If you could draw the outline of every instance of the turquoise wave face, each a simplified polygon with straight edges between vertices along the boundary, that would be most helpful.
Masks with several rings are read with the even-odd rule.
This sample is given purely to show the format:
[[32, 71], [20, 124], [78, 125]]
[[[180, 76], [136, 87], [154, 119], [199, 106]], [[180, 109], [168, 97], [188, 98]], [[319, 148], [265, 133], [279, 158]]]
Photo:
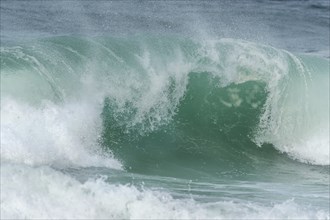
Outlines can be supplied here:
[[[40, 40], [23, 44], [19, 46], [1, 48], [1, 92], [6, 98], [2, 105], [11, 97], [39, 108], [50, 102], [59, 106], [74, 102], [83, 103], [94, 108], [92, 118], [100, 118], [101, 135], [95, 138], [104, 150], [114, 154], [117, 159], [121, 160], [125, 168], [139, 172], [169, 175], [174, 170], [178, 170], [179, 175], [198, 176], [201, 172], [207, 175], [222, 175], [229, 170], [230, 175], [235, 176], [254, 169], [261, 171], [271, 161], [282, 163], [296, 163], [291, 159], [319, 165], [329, 165], [329, 131], [328, 116], [329, 84], [328, 75], [329, 61], [321, 58], [305, 56], [296, 56], [286, 51], [239, 40], [225, 39], [214, 41], [199, 41], [190, 39], [139, 37], [128, 39], [107, 38], [89, 39], [69, 37], [60, 37]], [[81, 136], [83, 142], [90, 137]]]
[[137, 172], [160, 174], [160, 170], [165, 175], [173, 175], [173, 170], [179, 171], [178, 175], [182, 175], [182, 169], [186, 169], [184, 173], [188, 176], [202, 173], [223, 175], [225, 171], [240, 169], [243, 173], [245, 169], [250, 170], [256, 165], [252, 162], [258, 157], [268, 160], [278, 157], [277, 152], [268, 147], [260, 149], [253, 141], [253, 135], [258, 125], [259, 118], [262, 113], [267, 95], [264, 83], [252, 81], [237, 85], [232, 85], [224, 87], [220, 87], [209, 73], [190, 73], [185, 93], [176, 109], [174, 114], [168, 122], [152, 130], [140, 124], [133, 127], [128, 126], [135, 113], [134, 107], [127, 105], [124, 113], [116, 114], [117, 107], [114, 100], [106, 99], [102, 114], [104, 128], [102, 137], [103, 145], [114, 153], [116, 157], [121, 159], [127, 168], [132, 169]]

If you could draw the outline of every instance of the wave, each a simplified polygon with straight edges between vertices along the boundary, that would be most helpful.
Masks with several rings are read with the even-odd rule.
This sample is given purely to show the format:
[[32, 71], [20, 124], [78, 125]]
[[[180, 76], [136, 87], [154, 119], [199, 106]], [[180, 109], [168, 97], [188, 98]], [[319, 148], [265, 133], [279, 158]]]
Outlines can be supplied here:
[[[2, 151], [1, 156], [3, 160], [32, 164], [62, 163], [57, 161], [66, 161], [81, 166], [105, 166], [119, 168], [121, 164], [114, 159], [107, 161], [113, 155], [126, 165], [132, 158], [131, 152], [136, 152], [138, 157], [143, 157], [147, 160], [174, 160], [186, 162], [200, 158], [206, 159], [213, 157], [215, 162], [232, 160], [237, 163], [243, 158], [262, 160], [263, 150], [267, 144], [299, 161], [321, 165], [329, 165], [329, 87], [329, 60], [311, 56], [296, 56], [286, 51], [263, 45], [239, 40], [227, 39], [208, 41], [174, 38], [135, 37], [122, 39], [116, 38], [97, 38], [57, 37], [21, 43], [20, 45], [1, 47], [1, 114], [5, 120], [1, 122]], [[102, 148], [112, 155], [102, 159]]]

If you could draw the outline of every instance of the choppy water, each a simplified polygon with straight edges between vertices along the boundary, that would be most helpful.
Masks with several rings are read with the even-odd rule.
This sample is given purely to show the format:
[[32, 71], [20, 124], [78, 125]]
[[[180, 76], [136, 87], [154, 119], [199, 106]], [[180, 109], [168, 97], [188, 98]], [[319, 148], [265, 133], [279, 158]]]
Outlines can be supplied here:
[[29, 218], [92, 219], [248, 219], [329, 219], [329, 1], [314, 1], [140, 1], [136, 2], [124, 1], [1, 1], [1, 219]]

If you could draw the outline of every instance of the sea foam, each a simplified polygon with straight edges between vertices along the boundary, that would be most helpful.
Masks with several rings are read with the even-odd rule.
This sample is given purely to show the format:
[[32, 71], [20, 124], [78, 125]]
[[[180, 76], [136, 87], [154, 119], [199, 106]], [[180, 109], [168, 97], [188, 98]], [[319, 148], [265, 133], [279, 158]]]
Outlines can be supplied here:
[[211, 203], [201, 203], [191, 199], [175, 199], [168, 192], [146, 188], [144, 189], [139, 189], [134, 186], [112, 184], [108, 182], [103, 178], [90, 179], [85, 182], [80, 182], [69, 176], [45, 166], [35, 167], [16, 165], [2, 164], [1, 183], [1, 210], [2, 218], [6, 219], [37, 218], [47, 219], [51, 218], [60, 219], [160, 219], [271, 219], [329, 219], [329, 213], [323, 210], [313, 209], [299, 205], [293, 200], [289, 200], [282, 203], [270, 205], [263, 205], [251, 202], [241, 201], [243, 202], [223, 201]]

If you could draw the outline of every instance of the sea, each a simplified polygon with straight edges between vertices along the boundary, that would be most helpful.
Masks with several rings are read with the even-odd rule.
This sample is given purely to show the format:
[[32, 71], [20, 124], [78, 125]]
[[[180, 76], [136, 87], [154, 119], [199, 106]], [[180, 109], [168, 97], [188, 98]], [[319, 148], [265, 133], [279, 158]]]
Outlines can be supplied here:
[[131, 0], [113, 1], [95, 0], [0, 0], [1, 76], [1, 219], [326, 219], [330, 219], [329, 181], [330, 169], [329, 136], [330, 0]]

